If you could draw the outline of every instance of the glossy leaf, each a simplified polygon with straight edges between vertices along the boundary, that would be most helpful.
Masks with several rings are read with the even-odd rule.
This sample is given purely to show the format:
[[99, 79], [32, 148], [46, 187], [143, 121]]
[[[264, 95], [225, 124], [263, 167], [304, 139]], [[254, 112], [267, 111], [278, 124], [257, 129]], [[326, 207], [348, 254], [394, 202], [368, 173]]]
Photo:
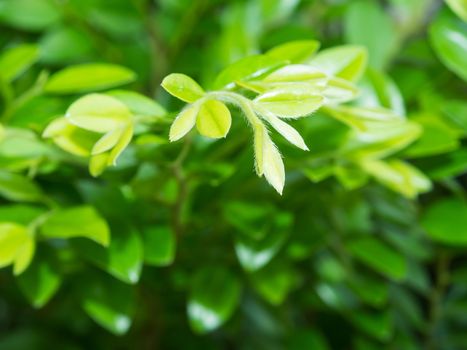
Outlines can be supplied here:
[[158, 103], [152, 99], [141, 94], [132, 91], [126, 90], [115, 90], [105, 93], [112, 97], [116, 98], [125, 104], [130, 110], [132, 114], [137, 115], [142, 115], [158, 117], [162, 117], [167, 113], [163, 107]]
[[101, 90], [125, 84], [132, 82], [136, 78], [135, 73], [126, 68], [116, 65], [95, 63], [93, 64], [82, 64], [69, 67], [55, 73], [51, 76], [45, 87], [45, 92], [60, 94], [70, 94]]
[[180, 99], [181, 100], [189, 103], [194, 102], [199, 99], [205, 94], [204, 90], [200, 87], [198, 83], [188, 76], [183, 74], [173, 73], [164, 78], [161, 85], [164, 89], [172, 95]]
[[198, 333], [206, 333], [215, 330], [227, 321], [231, 317], [239, 303], [241, 289], [241, 285], [236, 276], [229, 271], [219, 267], [212, 267], [199, 270], [193, 279], [187, 309], [190, 324], [193, 330]]
[[437, 55], [446, 67], [451, 70], [461, 78], [467, 81], [467, 68], [465, 62], [465, 58], [467, 55], [467, 23], [447, 13], [445, 13], [438, 16], [431, 26], [429, 31], [431, 43]]

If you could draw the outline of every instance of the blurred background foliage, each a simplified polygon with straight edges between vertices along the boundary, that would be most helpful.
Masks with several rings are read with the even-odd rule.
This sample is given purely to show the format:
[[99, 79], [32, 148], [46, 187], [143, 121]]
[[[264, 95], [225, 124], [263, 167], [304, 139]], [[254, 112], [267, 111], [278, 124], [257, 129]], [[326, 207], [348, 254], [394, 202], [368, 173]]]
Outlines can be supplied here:
[[[0, 149], [0, 266], [15, 265], [0, 271], [0, 349], [292, 349], [466, 349], [467, 323], [467, 142], [467, 3], [463, 0], [231, 0], [0, 0], [0, 77], [2, 122]], [[319, 40], [324, 48], [344, 44], [363, 45], [369, 50], [369, 66], [359, 84], [360, 98], [353, 104], [388, 108], [420, 126], [421, 133], [415, 142], [399, 147], [396, 157], [408, 161], [362, 170], [341, 154], [351, 132], [349, 127], [321, 113], [293, 122], [310, 148], [310, 152], [297, 151], [278, 138], [287, 168], [287, 184], [282, 198], [253, 173], [250, 137], [242, 123], [234, 123], [228, 140], [215, 142], [197, 136], [186, 142], [167, 144], [168, 120], [150, 126], [150, 133], [140, 132], [117, 165], [95, 180], [87, 174], [85, 161], [68, 155], [38, 137], [50, 121], [63, 113], [79, 94], [39, 93], [51, 73], [73, 64], [92, 62], [116, 63], [136, 73], [121, 72], [125, 89], [136, 91], [156, 100], [169, 111], [169, 122], [183, 105], [160, 88], [162, 78], [173, 71], [188, 74], [208, 88], [222, 68], [246, 56], [259, 53], [291, 40]], [[432, 191], [417, 197], [420, 177], [404, 164], [412, 164], [432, 180]], [[40, 238], [33, 242], [27, 232], [42, 224]], [[161, 113], [151, 101], [145, 101], [152, 114]], [[33, 261], [27, 268], [26, 255], [35, 250]], [[43, 216], [50, 207], [57, 214]], [[11, 247], [20, 247], [13, 257]]]

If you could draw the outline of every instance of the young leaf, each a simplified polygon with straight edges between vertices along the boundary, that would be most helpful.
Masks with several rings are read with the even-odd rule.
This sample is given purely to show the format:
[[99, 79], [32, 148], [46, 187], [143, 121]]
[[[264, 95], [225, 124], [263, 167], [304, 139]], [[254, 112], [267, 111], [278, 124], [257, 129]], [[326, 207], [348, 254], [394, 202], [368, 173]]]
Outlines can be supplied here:
[[280, 194], [282, 194], [283, 189], [285, 181], [285, 173], [284, 166], [281, 155], [277, 148], [269, 137], [266, 132], [264, 139], [263, 137], [262, 156], [263, 166], [262, 166], [265, 178], [276, 190]]
[[105, 134], [95, 143], [91, 151], [91, 155], [95, 155], [106, 152], [107, 151], [113, 148], [118, 142], [122, 135], [123, 131], [122, 129], [117, 129], [110, 131]]
[[188, 76], [183, 74], [173, 73], [164, 78], [161, 85], [167, 92], [185, 102], [190, 103], [194, 102], [200, 98], [205, 94], [204, 90], [200, 87], [198, 83]]
[[221, 89], [227, 87], [233, 87], [233, 83], [240, 81], [246, 81], [262, 77], [270, 73], [284, 65], [284, 61], [267, 55], [255, 55], [253, 56], [246, 57], [230, 65], [220, 72], [214, 83], [214, 89]]
[[109, 162], [110, 155], [108, 151], [104, 153], [96, 154], [97, 155], [92, 155], [89, 161], [89, 170], [90, 174], [94, 177], [96, 177], [102, 174], [105, 170]]
[[106, 94], [112, 97], [116, 98], [125, 104], [130, 110], [134, 115], [142, 115], [158, 117], [164, 116], [167, 113], [163, 107], [158, 103], [152, 99], [147, 97], [143, 95], [132, 91], [124, 90], [114, 90], [109, 92], [106, 92]]
[[134, 125], [130, 124], [123, 129], [122, 134], [118, 142], [115, 146], [110, 152], [109, 159], [108, 157], [107, 165], [116, 165], [117, 160], [118, 158], [126, 148], [129, 144], [133, 136], [133, 126]]
[[279, 59], [288, 61], [291, 63], [300, 63], [305, 61], [311, 57], [319, 48], [320, 44], [318, 41], [310, 40], [300, 40], [298, 41], [294, 41], [288, 42], [284, 44], [279, 45], [267, 51], [266, 55]]
[[93, 64], [84, 64], [72, 66], [64, 69], [52, 75], [44, 88], [46, 92], [60, 94], [70, 94], [101, 90], [125, 84], [134, 81], [136, 77], [135, 73], [128, 69], [117, 65], [109, 64], [102, 64], [97, 63]]
[[465, 22], [467, 22], [467, 1], [465, 0], [445, 0], [445, 1], [454, 12]]
[[229, 109], [222, 102], [215, 100], [208, 100], [201, 105], [196, 121], [197, 128], [201, 135], [212, 138], [221, 138], [226, 137], [231, 125], [231, 115]]
[[170, 129], [169, 136], [169, 141], [173, 142], [178, 140], [184, 136], [194, 127], [199, 110], [199, 106], [195, 105], [189, 105], [183, 109], [179, 114], [172, 124]]
[[292, 89], [282, 88], [280, 89], [272, 90], [258, 96], [254, 101], [261, 107], [271, 112], [280, 117], [289, 118], [296, 118], [311, 114], [321, 106], [323, 102], [323, 97], [319, 95], [314, 94], [306, 89]]
[[264, 82], [273, 83], [298, 83], [300, 82], [305, 83], [316, 84], [314, 85], [324, 86], [327, 80], [327, 75], [321, 71], [313, 67], [308, 65], [298, 64], [288, 65], [277, 70], [273, 72], [267, 76], [263, 79]]
[[7, 51], [0, 56], [0, 76], [5, 80], [3, 81], [9, 82], [13, 80], [30, 67], [38, 58], [39, 50], [35, 45], [25, 44], [16, 47]]
[[297, 147], [307, 151], [309, 150], [300, 134], [291, 126], [271, 113], [265, 113], [264, 117], [272, 127], [291, 143]]
[[131, 114], [127, 106], [115, 98], [101, 94], [91, 94], [83, 97], [74, 102], [68, 109], [66, 113], [66, 118], [75, 126], [94, 132], [105, 133], [117, 129], [130, 122], [131, 118]]
[[22, 245], [18, 250], [16, 256], [13, 267], [13, 273], [17, 276], [23, 273], [30, 265], [34, 255], [36, 247], [36, 244], [32, 235], [28, 233], [26, 238]]
[[366, 68], [368, 54], [364, 47], [349, 45], [327, 49], [320, 52], [309, 62], [311, 66], [323, 71], [324, 72], [329, 75], [340, 77], [346, 80], [355, 81], [361, 77]]
[[75, 237], [86, 237], [104, 246], [108, 246], [110, 239], [110, 230], [105, 220], [101, 218], [97, 212], [91, 206], [81, 206], [68, 209], [64, 209], [57, 211], [46, 220], [40, 228], [40, 234], [46, 238], [61, 238], [63, 239]]

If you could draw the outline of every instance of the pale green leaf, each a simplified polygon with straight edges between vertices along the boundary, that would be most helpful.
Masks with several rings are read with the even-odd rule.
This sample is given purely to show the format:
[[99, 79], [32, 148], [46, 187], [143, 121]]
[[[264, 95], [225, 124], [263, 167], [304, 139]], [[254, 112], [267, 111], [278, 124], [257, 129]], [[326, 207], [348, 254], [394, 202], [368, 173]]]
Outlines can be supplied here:
[[359, 79], [365, 71], [367, 62], [367, 51], [364, 47], [349, 45], [341, 46], [324, 50], [320, 52], [309, 62], [311, 66], [323, 71], [326, 74], [342, 78], [346, 80], [355, 81]]
[[118, 158], [130, 143], [133, 136], [133, 128], [132, 124], [131, 124], [124, 128], [121, 136], [118, 142], [115, 146], [110, 152], [109, 158], [107, 162], [108, 165], [116, 165], [116, 162]]
[[161, 85], [167, 92], [183, 101], [190, 103], [194, 102], [202, 97], [205, 93], [199, 84], [187, 75], [177, 73], [173, 73], [164, 78]]
[[271, 113], [265, 113], [264, 117], [272, 127], [286, 139], [295, 146], [304, 150], [309, 150], [300, 134], [291, 126], [282, 120]]
[[39, 51], [37, 47], [33, 45], [28, 44], [24, 44], [8, 50], [0, 56], [0, 77], [2, 77], [4, 81], [9, 82], [13, 80], [30, 67], [38, 58]]
[[125, 104], [124, 104], [117, 99], [103, 94], [91, 94], [83, 97], [74, 102], [68, 109], [66, 113], [66, 117], [71, 124], [90, 131], [104, 133], [120, 128], [124, 125], [129, 124], [131, 120], [131, 113]]
[[320, 43], [316, 41], [312, 40], [299, 40], [285, 43], [277, 46], [267, 51], [266, 55], [279, 59], [288, 61], [291, 63], [300, 63], [305, 61], [308, 59], [319, 49]]
[[467, 0], [445, 0], [445, 1], [454, 12], [465, 22], [467, 22]]
[[108, 164], [110, 156], [109, 152], [105, 152], [107, 153], [102, 153], [91, 156], [90, 160], [89, 161], [89, 171], [92, 176], [96, 177], [102, 174], [106, 168]]
[[104, 246], [108, 245], [110, 241], [110, 230], [105, 220], [90, 206], [81, 206], [68, 209], [62, 209], [55, 212], [46, 220], [40, 228], [40, 233], [42, 237], [49, 238], [57, 238], [64, 239], [76, 237], [86, 237]]
[[13, 269], [14, 275], [19, 275], [23, 273], [27, 269], [31, 262], [33, 258], [35, 251], [36, 245], [33, 237], [29, 233], [26, 240], [22, 243], [24, 244], [18, 249], [15, 259]]
[[296, 118], [311, 114], [321, 106], [323, 102], [323, 97], [305, 89], [291, 89], [281, 88], [283, 89], [272, 90], [258, 96], [254, 101], [261, 107], [271, 112], [280, 117], [289, 118]]
[[177, 117], [172, 124], [170, 130], [169, 135], [169, 139], [171, 142], [176, 141], [183, 137], [194, 127], [199, 110], [199, 107], [196, 105], [189, 105], [181, 111]]
[[21, 249], [27, 244], [30, 239], [27, 229], [25, 226], [10, 222], [4, 222], [0, 224], [0, 268], [7, 266], [14, 263]]
[[113, 148], [119, 141], [122, 135], [123, 131], [123, 129], [116, 129], [108, 132], [101, 137], [94, 145], [91, 152], [92, 155], [96, 155], [102, 153], [103, 153]]
[[106, 93], [108, 95], [118, 99], [126, 105], [134, 115], [144, 115], [158, 117], [164, 116], [167, 113], [163, 107], [158, 103], [154, 100], [143, 95], [132, 91], [124, 90], [114, 90]]
[[222, 102], [215, 100], [208, 100], [201, 105], [196, 121], [197, 129], [201, 135], [212, 138], [224, 138], [227, 134], [230, 129], [231, 123], [231, 115], [229, 109]]
[[136, 77], [134, 72], [126, 68], [117, 65], [96, 63], [92, 64], [83, 64], [68, 67], [52, 75], [44, 88], [46, 92], [61, 94], [67, 94], [78, 93], [101, 90], [125, 84], [134, 81]]

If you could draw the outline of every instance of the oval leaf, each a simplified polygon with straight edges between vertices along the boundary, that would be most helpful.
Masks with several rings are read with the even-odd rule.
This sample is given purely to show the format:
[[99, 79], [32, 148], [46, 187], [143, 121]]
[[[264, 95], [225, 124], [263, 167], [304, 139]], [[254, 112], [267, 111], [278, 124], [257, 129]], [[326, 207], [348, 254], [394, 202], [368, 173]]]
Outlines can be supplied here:
[[187, 134], [194, 126], [196, 122], [196, 118], [198, 114], [199, 108], [197, 105], [189, 105], [179, 113], [179, 114], [172, 124], [170, 129], [169, 136], [169, 140], [172, 142], [178, 140]]
[[214, 100], [209, 100], [201, 105], [199, 113], [197, 117], [196, 122], [197, 128], [201, 135], [212, 138], [222, 138], [226, 136], [230, 128], [231, 124], [231, 115], [229, 110], [224, 103]]
[[177, 73], [173, 73], [164, 78], [161, 85], [167, 92], [183, 101], [190, 103], [194, 102], [203, 96], [205, 93], [199, 84], [190, 77], [186, 75]]
[[101, 90], [125, 84], [134, 81], [136, 77], [135, 73], [128, 69], [117, 65], [109, 64], [85, 64], [72, 66], [64, 69], [52, 75], [45, 87], [46, 92], [61, 94], [67, 94]]

